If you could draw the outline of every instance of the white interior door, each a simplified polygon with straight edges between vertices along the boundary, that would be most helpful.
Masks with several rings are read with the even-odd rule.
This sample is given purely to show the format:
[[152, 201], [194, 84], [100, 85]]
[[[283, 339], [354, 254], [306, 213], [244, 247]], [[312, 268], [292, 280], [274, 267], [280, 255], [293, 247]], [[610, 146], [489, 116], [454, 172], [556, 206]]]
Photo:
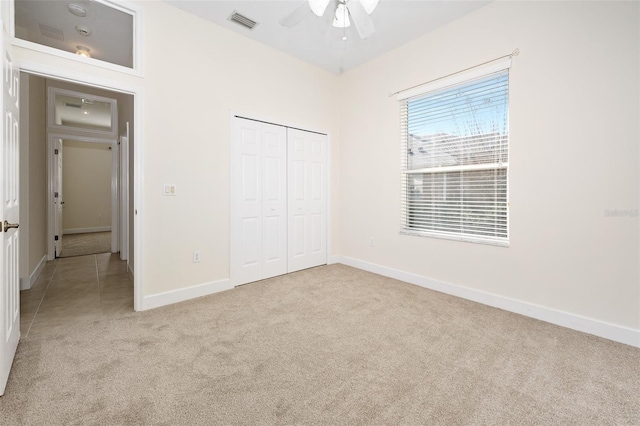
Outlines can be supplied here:
[[328, 263], [327, 262], [327, 136], [321, 134], [288, 128], [288, 273]]
[[63, 208], [64, 204], [63, 197], [63, 146], [62, 139], [56, 138], [53, 142], [53, 156], [54, 166], [53, 171], [54, 175], [53, 184], [54, 222], [54, 243], [55, 257], [60, 257], [62, 249], [63, 227]]
[[261, 168], [260, 123], [254, 121], [235, 118], [233, 122], [231, 145], [231, 242], [231, 274], [234, 286], [262, 279], [262, 266], [261, 262], [262, 254], [262, 188], [260, 184]]
[[261, 161], [262, 165], [262, 173], [261, 177], [263, 198], [262, 207], [263, 234], [262, 243], [263, 248], [262, 261], [263, 266], [262, 279], [273, 277], [287, 273], [287, 161], [287, 150], [286, 127], [261, 123], [262, 149]]
[[231, 277], [235, 286], [287, 273], [286, 186], [286, 128], [279, 126], [234, 117], [232, 124], [231, 153]]
[[124, 134], [120, 138], [120, 167], [119, 171], [120, 177], [120, 259], [128, 262], [129, 244], [129, 181], [128, 177], [129, 165], [129, 122], [126, 122]]
[[0, 231], [2, 235], [2, 243], [0, 249], [0, 257], [2, 264], [0, 290], [0, 396], [4, 393], [10, 370], [19, 340], [20, 332], [19, 273], [18, 269], [19, 255], [19, 232], [18, 228], [19, 210], [19, 98], [19, 70], [12, 60], [6, 28], [3, 27], [2, 36], [4, 75], [3, 81], [2, 100], [4, 115], [2, 122], [2, 146], [0, 152], [1, 165], [0, 198], [2, 202], [2, 213]]

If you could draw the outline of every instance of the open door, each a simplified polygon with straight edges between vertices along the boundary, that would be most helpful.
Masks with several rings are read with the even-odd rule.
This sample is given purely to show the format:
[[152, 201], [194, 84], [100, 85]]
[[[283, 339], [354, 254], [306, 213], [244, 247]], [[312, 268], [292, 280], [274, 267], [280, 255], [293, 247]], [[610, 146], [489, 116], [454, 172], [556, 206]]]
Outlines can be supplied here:
[[2, 28], [2, 60], [4, 73], [2, 95], [3, 115], [0, 124], [2, 139], [0, 150], [0, 198], [2, 202], [0, 222], [0, 231], [2, 242], [0, 246], [0, 260], [2, 267], [0, 271], [0, 395], [3, 395], [20, 336], [19, 272], [19, 231], [18, 227], [19, 211], [19, 98], [19, 69], [12, 60], [9, 39], [5, 26], [0, 24]]

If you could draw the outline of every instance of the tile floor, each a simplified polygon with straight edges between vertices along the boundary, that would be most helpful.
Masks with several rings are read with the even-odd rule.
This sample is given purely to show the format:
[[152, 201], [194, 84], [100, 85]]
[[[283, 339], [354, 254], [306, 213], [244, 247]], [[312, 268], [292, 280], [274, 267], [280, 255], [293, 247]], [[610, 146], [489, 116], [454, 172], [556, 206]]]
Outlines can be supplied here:
[[121, 261], [118, 254], [105, 253], [99, 254], [57, 259], [46, 264], [32, 289], [20, 292], [21, 310], [21, 338], [31, 338], [52, 332], [58, 332], [66, 327], [84, 322], [91, 322], [103, 319], [115, 318], [133, 313], [133, 283], [127, 269], [126, 261]]

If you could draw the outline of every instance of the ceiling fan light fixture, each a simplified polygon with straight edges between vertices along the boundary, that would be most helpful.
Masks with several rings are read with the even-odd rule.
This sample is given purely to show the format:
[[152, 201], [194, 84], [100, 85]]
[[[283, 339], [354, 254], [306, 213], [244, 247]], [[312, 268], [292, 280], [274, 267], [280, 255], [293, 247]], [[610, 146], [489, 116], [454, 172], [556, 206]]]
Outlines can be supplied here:
[[330, 1], [331, 0], [308, 0], [308, 3], [310, 8], [314, 14], [320, 17], [324, 15], [326, 9]]
[[379, 0], [360, 0], [360, 2], [364, 8], [366, 12], [370, 15], [375, 9], [377, 6], [379, 2]]
[[339, 28], [346, 28], [350, 26], [349, 13], [344, 3], [339, 3], [336, 9], [335, 15], [333, 21], [333, 26]]

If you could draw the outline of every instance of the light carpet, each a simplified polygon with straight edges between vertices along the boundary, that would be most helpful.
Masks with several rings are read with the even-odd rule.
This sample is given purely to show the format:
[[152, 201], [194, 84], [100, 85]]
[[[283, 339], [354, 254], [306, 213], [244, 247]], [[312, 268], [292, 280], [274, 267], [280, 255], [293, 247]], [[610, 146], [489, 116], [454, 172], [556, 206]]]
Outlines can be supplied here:
[[106, 253], [111, 252], [111, 232], [96, 232], [94, 233], [84, 233], [64, 235], [62, 239], [62, 248], [59, 257], [72, 257], [86, 255]]
[[640, 424], [640, 349], [620, 344], [341, 265], [333, 264], [259, 282], [188, 302], [69, 329], [49, 336], [21, 341], [5, 396], [0, 399], [1, 424], [93, 424], [162, 425], [327, 424], [407, 425], [424, 424]]

